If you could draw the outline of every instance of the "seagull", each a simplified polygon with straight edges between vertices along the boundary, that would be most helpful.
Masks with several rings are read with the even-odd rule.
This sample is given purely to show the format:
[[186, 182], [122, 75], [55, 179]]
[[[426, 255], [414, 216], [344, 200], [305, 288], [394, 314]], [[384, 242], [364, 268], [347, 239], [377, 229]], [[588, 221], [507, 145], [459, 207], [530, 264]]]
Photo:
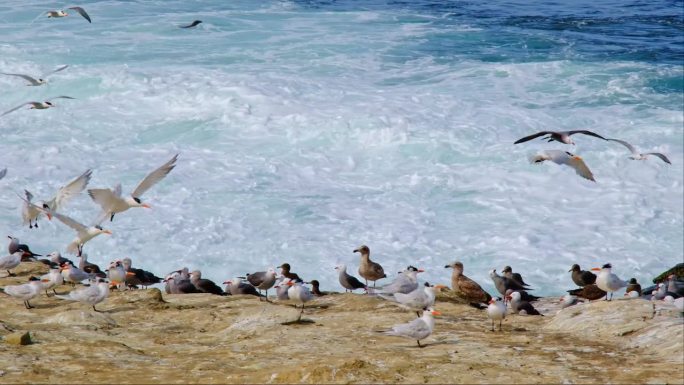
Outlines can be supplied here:
[[[249, 274], [245, 275], [248, 282], [261, 292], [261, 290], [265, 290], [265, 297], [268, 302], [268, 289], [272, 288], [275, 284], [276, 278], [276, 272], [274, 268], [270, 268], [266, 271], [262, 271]], [[261, 296], [259, 299], [261, 300]]]
[[203, 22], [200, 20], [194, 20], [191, 24], [183, 26], [179, 26], [179, 28], [184, 28], [184, 29], [196, 27], [199, 24]]
[[2, 291], [6, 294], [19, 299], [22, 299], [26, 308], [29, 309], [33, 308], [28, 301], [33, 298], [39, 295], [43, 288], [42, 280], [33, 276], [29, 278], [29, 282], [25, 284], [17, 285], [10, 285], [3, 288]]
[[[50, 11], [46, 12], [48, 18], [60, 18], [65, 17], [69, 15], [66, 11], [62, 10], [52, 10], [54, 11]], [[91, 19], [87, 12], [81, 7], [69, 7], [68, 9], [74, 10], [76, 11], [84, 18], [90, 23], [92, 23]]]
[[225, 292], [231, 295], [253, 295], [259, 297], [260, 301], [263, 295], [258, 291], [256, 287], [249, 283], [242, 280], [243, 279], [238, 277], [227, 281], [222, 282], [227, 286]]
[[291, 271], [291, 267], [289, 263], [284, 263], [276, 268], [281, 268], [281, 275], [291, 280], [298, 282], [303, 282], [303, 281], [296, 273], [292, 273]]
[[539, 163], [550, 160], [559, 165], [566, 165], [575, 169], [576, 173], [584, 178], [595, 182], [594, 176], [581, 157], [566, 151], [556, 150], [545, 150], [531, 158], [532, 163]]
[[365, 279], [366, 286], [368, 286], [368, 280], [373, 281], [373, 287], [375, 287], [377, 280], [387, 277], [381, 265], [378, 263], [371, 261], [369, 256], [370, 252], [369, 247], [365, 245], [363, 245], [358, 248], [352, 251], [355, 253], [357, 252], [361, 254], [361, 261], [358, 272], [361, 277]]
[[335, 266], [335, 270], [339, 270], [339, 283], [345, 288], [345, 292], [352, 292], [356, 289], [363, 289], [367, 291], [366, 285], [361, 282], [355, 277], [347, 273], [346, 269], [346, 265], [342, 264], [338, 264], [340, 265]]
[[481, 288], [481, 286], [467, 276], [463, 275], [464, 267], [462, 262], [457, 261], [453, 263], [445, 266], [445, 268], [453, 268], [451, 281], [452, 285], [451, 290], [453, 291], [463, 298], [474, 304], [487, 303], [493, 298], [488, 293]]
[[422, 317], [415, 319], [409, 323], [394, 325], [391, 330], [381, 331], [384, 335], [396, 336], [413, 339], [417, 341], [418, 346], [421, 348], [425, 346], [420, 344], [420, 340], [424, 339], [431, 335], [433, 331], [435, 323], [433, 316], [442, 314], [430, 306], [423, 313]]
[[507, 307], [501, 298], [492, 298], [489, 302], [487, 309], [487, 314], [491, 321], [492, 322], [491, 331], [494, 331], [494, 324], [495, 320], [499, 320], [499, 331], [503, 330], [502, 329], [502, 322], [506, 315], [507, 311]]
[[[105, 300], [109, 295], [109, 284], [103, 279], [97, 278], [96, 283], [84, 288], [72, 291], [65, 295], [56, 295], [57, 298], [81, 302], [92, 306], [94, 311], [99, 312], [95, 307], [95, 305]], [[113, 284], [118, 284], [118, 282], [110, 282]]]
[[2, 179], [6, 176], [7, 172], [7, 168], [3, 168], [5, 169], [0, 170], [0, 179]]
[[224, 296], [226, 295], [222, 289], [212, 281], [208, 279], [203, 279], [201, 275], [201, 271], [195, 270], [190, 273], [190, 280], [192, 284], [196, 287], [198, 291], [205, 293]]
[[515, 291], [510, 294], [510, 302], [513, 313], [518, 314], [524, 311], [526, 315], [542, 315], [534, 308], [530, 302], [522, 301], [520, 292]]
[[641, 297], [642, 293], [641, 285], [638, 283], [636, 278], [631, 278], [628, 285], [626, 289], [626, 293], [629, 293], [633, 291], [637, 293], [639, 297], [640, 295]]
[[52, 215], [58, 219], [63, 223], [73, 229], [77, 232], [76, 238], [67, 246], [67, 251], [71, 253], [78, 253], [79, 257], [82, 253], [82, 249], [84, 244], [93, 238], [103, 233], [111, 235], [113, 233], [109, 230], [105, 229], [98, 225], [90, 226], [88, 227], [65, 215], [53, 212]]
[[[592, 271], [600, 271], [597, 277], [596, 281], [596, 285], [602, 290], [610, 294], [610, 300], [612, 300], [613, 292], [617, 291], [624, 287], [625, 287], [629, 284], [622, 280], [616, 275], [611, 272], [612, 265], [609, 263], [602, 266], [602, 268], [592, 268]], [[605, 299], [609, 301], [607, 293]]]
[[27, 86], [40, 86], [48, 83], [45, 78], [49, 75], [66, 69], [70, 65], [64, 65], [56, 69], [46, 73], [42, 74], [39, 78], [35, 78], [31, 76], [25, 74], [11, 73], [6, 73], [2, 72], [1, 74], [9, 76], [15, 76], [20, 77], [28, 81], [31, 84], [27, 84]]
[[536, 138], [542, 136], [549, 135], [542, 140], [548, 140], [548, 142], [557, 141], [562, 143], [575, 145], [574, 141], [570, 137], [571, 135], [578, 134], [582, 134], [591, 136], [599, 138], [604, 140], [608, 140], [602, 136], [590, 131], [584, 130], [573, 130], [569, 131], [542, 131], [522, 138], [514, 142], [514, 144], [522, 143]]
[[76, 99], [69, 96], [62, 95], [48, 99], [42, 102], [36, 101], [32, 101], [24, 103], [5, 112], [0, 115], [0, 116], [4, 116], [23, 107], [27, 105], [31, 105], [30, 109], [37, 109], [41, 110], [50, 108], [55, 106], [51, 101], [51, 100], [63, 98], [61, 99]]
[[498, 290], [501, 295], [507, 296], [507, 290], [515, 290], [513, 291], [521, 290], [523, 291], [528, 290], [532, 290], [526, 288], [516, 281], [503, 276], [499, 276], [496, 272], [496, 269], [493, 269], [490, 273], [490, 277], [495, 285], [496, 289]]
[[148, 190], [165, 177], [175, 167], [175, 163], [178, 157], [176, 153], [170, 160], [160, 167], [147, 175], [132, 192], [130, 197], [121, 197], [121, 184], [119, 184], [113, 189], [89, 189], [88, 192], [92, 199], [101, 206], [103, 212], [95, 223], [101, 223], [108, 216], [112, 222], [114, 215], [125, 211], [133, 207], [139, 207], [150, 208], [150, 205], [141, 201], [140, 197]]
[[649, 155], [657, 156], [667, 164], [671, 164], [671, 161], [664, 154], [655, 152], [646, 153], [642, 153], [638, 152], [636, 148], [629, 143], [625, 141], [617, 139], [607, 139], [608, 141], [612, 141], [617, 142], [625, 146], [632, 154], [629, 158], [636, 160], [646, 160]]
[[61, 210], [68, 202], [85, 189], [90, 180], [93, 171], [89, 169], [79, 176], [75, 178], [65, 185], [59, 188], [57, 192], [50, 200], [44, 201], [37, 201], [36, 204], [32, 204], [33, 196], [28, 190], [24, 190], [25, 196], [22, 212], [22, 217], [24, 224], [29, 223], [29, 228], [38, 227], [37, 221], [41, 215], [45, 213], [51, 220], [51, 213]]
[[513, 272], [511, 267], [506, 265], [502, 271], [504, 277], [511, 279], [515, 281], [523, 286], [528, 287], [529, 285], [525, 283], [521, 275], [521, 274]]
[[289, 299], [290, 299], [302, 304], [302, 308], [297, 321], [300, 321], [304, 310], [305, 303], [310, 301], [310, 300], [314, 299], [314, 296], [307, 287], [303, 286], [301, 282], [296, 282], [292, 280], [288, 280], [287, 285], [290, 288], [287, 290]]

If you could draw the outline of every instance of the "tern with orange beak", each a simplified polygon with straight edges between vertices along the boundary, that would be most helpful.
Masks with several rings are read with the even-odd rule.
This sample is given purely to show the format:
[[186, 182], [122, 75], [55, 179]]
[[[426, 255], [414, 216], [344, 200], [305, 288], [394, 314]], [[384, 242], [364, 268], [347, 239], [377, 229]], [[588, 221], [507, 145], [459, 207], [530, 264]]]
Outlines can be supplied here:
[[114, 215], [125, 211], [133, 207], [151, 208], [149, 204], [142, 202], [140, 197], [153, 186], [166, 177], [174, 168], [179, 154], [175, 154], [169, 161], [150, 173], [138, 184], [129, 197], [122, 197], [122, 188], [120, 183], [113, 189], [89, 189], [88, 192], [94, 202], [101, 206], [103, 211], [96, 221], [96, 223], [100, 223], [108, 217], [113, 221]]
[[64, 95], [61, 96], [53, 97], [44, 101], [31, 101], [24, 103], [9, 110], [1, 114], [0, 116], [3, 116], [15, 111], [25, 106], [29, 105], [32, 106], [28, 109], [33, 109], [42, 110], [51, 108], [55, 106], [51, 101], [55, 99], [74, 99], [76, 98]]
[[98, 225], [90, 226], [86, 226], [65, 215], [53, 212], [52, 215], [66, 225], [74, 229], [77, 233], [76, 237], [67, 247], [67, 251], [71, 253], [78, 253], [79, 257], [82, 253], [83, 245], [93, 238], [101, 234], [112, 234], [110, 230], [107, 230]]
[[286, 284], [289, 286], [288, 295], [289, 299], [301, 304], [302, 306], [301, 311], [297, 320], [298, 321], [300, 320], [304, 310], [305, 303], [311, 301], [314, 297], [314, 296], [307, 287], [303, 286], [302, 282], [296, 282], [292, 280], [288, 280]]
[[[69, 15], [66, 11], [62, 10], [54, 10], [52, 11], [47, 11], [46, 14], [48, 18], [61, 18], [65, 17]], [[67, 9], [74, 10], [77, 12], [85, 19], [90, 23], [92, 23], [92, 21], [90, 17], [86, 11], [81, 7], [71, 7]]]
[[[491, 321], [491, 331], [495, 331], [494, 326], [496, 320], [500, 321], [499, 322], [499, 331], [502, 331], [502, 323], [503, 319], [505, 319], [507, 311], [507, 307], [501, 298], [491, 298], [488, 305], [487, 310], [487, 314]], [[510, 299], [510, 297], [507, 298]]]
[[545, 161], [551, 161], [560, 165], [566, 165], [573, 168], [577, 174], [584, 178], [596, 182], [591, 171], [585, 163], [582, 158], [567, 151], [555, 150], [545, 150], [529, 159], [534, 163], [541, 163]]
[[[628, 283], [619, 278], [616, 274], [612, 273], [612, 265], [608, 263], [599, 268], [593, 268], [590, 270], [599, 272], [596, 279], [596, 284], [599, 288], [607, 293], [605, 299], [607, 300], [612, 300], [613, 293], [625, 287], [629, 284]], [[610, 299], [608, 297], [608, 293], [610, 293]]]
[[417, 289], [418, 285], [417, 274], [423, 272], [423, 269], [419, 269], [413, 266], [408, 266], [406, 269], [402, 270], [396, 278], [389, 284], [378, 289], [373, 293], [382, 294], [391, 294], [400, 293], [407, 294]]
[[433, 316], [436, 315], [440, 315], [442, 314], [434, 309], [434, 308], [430, 307], [424, 311], [422, 316], [408, 323], [395, 325], [389, 330], [380, 332], [386, 335], [395, 336], [416, 340], [419, 347], [423, 347], [425, 346], [420, 344], [420, 340], [424, 339], [430, 336], [434, 330], [435, 322]]
[[6, 270], [9, 276], [13, 276], [15, 275], [9, 271], [15, 268], [21, 263], [21, 257], [27, 253], [24, 251], [20, 250], [8, 255], [0, 258], [0, 270]]
[[1, 289], [4, 293], [13, 297], [23, 300], [25, 306], [28, 310], [34, 307], [30, 305], [29, 300], [39, 295], [43, 288], [41, 279], [32, 276], [29, 278], [29, 282], [25, 284], [17, 285], [13, 285], [7, 286]]
[[426, 282], [424, 286], [420, 286], [416, 289], [408, 294], [398, 293], [388, 296], [389, 295], [380, 294], [381, 297], [395, 302], [404, 308], [415, 311], [418, 316], [420, 316], [420, 312], [426, 308], [434, 306], [436, 294], [436, 291], [447, 287], [443, 285], [437, 285], [433, 286]]
[[[99, 312], [95, 307], [95, 305], [105, 300], [109, 295], [109, 284], [103, 279], [97, 278], [95, 282], [96, 282], [87, 287], [69, 292], [67, 295], [56, 295], [57, 298], [75, 301], [91, 305], [94, 311]], [[111, 284], [116, 285], [119, 283], [117, 282], [111, 282]]]

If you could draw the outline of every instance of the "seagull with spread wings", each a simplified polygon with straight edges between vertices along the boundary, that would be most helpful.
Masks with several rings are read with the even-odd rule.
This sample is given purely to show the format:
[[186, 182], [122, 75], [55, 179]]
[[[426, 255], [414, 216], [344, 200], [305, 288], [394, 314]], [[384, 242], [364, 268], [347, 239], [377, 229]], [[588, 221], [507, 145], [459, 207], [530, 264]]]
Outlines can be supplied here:
[[576, 173], [582, 177], [595, 182], [594, 176], [581, 157], [575, 155], [569, 152], [558, 150], [545, 150], [531, 158], [531, 161], [535, 163], [540, 163], [546, 161], [551, 161], [560, 165], [566, 165], [575, 169]]
[[52, 100], [61, 98], [66, 99], [76, 99], [69, 96], [58, 96], [46, 100], [42, 102], [34, 101], [26, 102], [3, 113], [0, 116], [3, 116], [15, 111], [27, 105], [31, 105], [30, 109], [41, 109], [39, 110], [55, 107], [55, 105], [50, 101]]
[[[66, 11], [62, 10], [52, 10], [54, 11], [50, 11], [46, 12], [47, 17], [50, 18], [60, 18], [65, 17], [69, 15]], [[86, 11], [81, 7], [69, 7], [68, 9], [74, 10], [77, 12], [90, 23], [92, 23], [92, 21], [90, 17]]]
[[585, 130], [573, 130], [569, 131], [542, 131], [522, 138], [514, 142], [514, 144], [522, 143], [545, 135], [549, 135], [541, 139], [546, 140], [549, 142], [554, 141], [562, 142], [566, 144], [570, 144], [575, 145], [574, 141], [570, 137], [571, 135], [578, 134], [582, 134], [591, 136], [606, 140], [604, 137], [591, 131]]
[[37, 79], [29, 75], [24, 74], [12, 73], [8, 73], [2, 72], [3, 75], [20, 77], [28, 81], [31, 84], [27, 84], [27, 86], [40, 86], [48, 83], [47, 82], [46, 77], [52, 74], [63, 70], [70, 66], [64, 65], [56, 69], [41, 75]]
[[669, 165], [672, 162], [664, 154], [655, 152], [644, 153], [640, 153], [634, 146], [627, 142], [622, 140], [616, 139], [606, 139], [609, 141], [613, 141], [621, 144], [625, 146], [632, 154], [629, 158], [636, 160], [646, 160], [649, 155], [655, 156], [659, 158]]
[[150, 208], [149, 204], [143, 202], [140, 198], [144, 193], [165, 177], [175, 167], [175, 163], [178, 157], [177, 153], [166, 163], [146, 176], [133, 191], [129, 197], [121, 197], [122, 191], [121, 184], [119, 184], [113, 189], [89, 189], [88, 192], [92, 199], [101, 206], [103, 211], [96, 223], [100, 223], [108, 217], [113, 221], [114, 215], [125, 211], [133, 207], [139, 207]]

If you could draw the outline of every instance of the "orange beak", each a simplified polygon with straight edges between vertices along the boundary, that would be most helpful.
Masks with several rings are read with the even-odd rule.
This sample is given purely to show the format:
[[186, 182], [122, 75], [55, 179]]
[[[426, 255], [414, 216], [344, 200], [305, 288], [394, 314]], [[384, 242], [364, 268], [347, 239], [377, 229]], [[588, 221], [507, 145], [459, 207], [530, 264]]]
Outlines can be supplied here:
[[439, 284], [437, 285], [434, 286], [434, 288], [439, 290], [447, 288], [447, 286]]
[[230, 281], [224, 281], [223, 284], [231, 284], [233, 283], [229, 280]]
[[593, 271], [601, 271], [601, 268], [596, 267], [594, 268], [590, 269]]
[[42, 279], [41, 282], [46, 283], [50, 282], [50, 280], [46, 279]]
[[442, 315], [442, 313], [438, 311], [435, 310], [430, 313], [433, 315]]
[[581, 160], [583, 159], [579, 156], [574, 156], [573, 159], [577, 160]]
[[52, 214], [48, 212], [47, 211], [46, 215], [51, 222], [52, 216]]
[[425, 272], [425, 270], [423, 269], [418, 269], [417, 272]]
[[151, 209], [151, 206], [149, 204], [145, 203], [141, 205], [141, 207], [149, 209]]
[[126, 272], [126, 276], [135, 276], [135, 273], [133, 272]]
[[288, 281], [287, 284], [289, 286], [294, 286], [294, 282], [290, 281]]
[[113, 233], [109, 230], [103, 230], [103, 233], [110, 235]]

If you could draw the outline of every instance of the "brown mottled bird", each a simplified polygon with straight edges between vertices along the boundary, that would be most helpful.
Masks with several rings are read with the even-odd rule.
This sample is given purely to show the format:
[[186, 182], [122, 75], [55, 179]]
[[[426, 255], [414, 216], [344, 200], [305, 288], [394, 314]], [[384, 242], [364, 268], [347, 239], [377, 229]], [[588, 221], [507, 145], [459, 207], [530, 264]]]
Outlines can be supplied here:
[[368, 284], [368, 280], [373, 281], [373, 287], [375, 287], [377, 280], [387, 277], [381, 265], [375, 262], [371, 261], [369, 256], [370, 252], [368, 246], [363, 245], [353, 251], [354, 253], [359, 252], [361, 255], [361, 261], [358, 272], [360, 276], [364, 278], [366, 282], [366, 287]]
[[452, 290], [458, 294], [458, 295], [467, 300], [474, 303], [489, 303], [492, 297], [485, 291], [481, 287], [481, 286], [471, 279], [463, 274], [464, 268], [462, 263], [458, 261], [445, 266], [445, 268], [453, 268], [452, 276], [451, 280], [452, 284]]

